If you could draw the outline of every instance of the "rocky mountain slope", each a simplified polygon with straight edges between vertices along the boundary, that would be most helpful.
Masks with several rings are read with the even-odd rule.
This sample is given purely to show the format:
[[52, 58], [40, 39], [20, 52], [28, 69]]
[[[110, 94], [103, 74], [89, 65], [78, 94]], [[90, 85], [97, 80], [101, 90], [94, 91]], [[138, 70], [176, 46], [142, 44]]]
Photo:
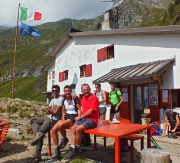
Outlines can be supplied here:
[[0, 118], [2, 118], [8, 122], [11, 127], [17, 129], [13, 131], [12, 137], [18, 139], [23, 139], [33, 135], [29, 135], [32, 131], [29, 123], [32, 118], [40, 116], [43, 116], [47, 107], [47, 104], [45, 103], [40, 102], [23, 100], [16, 98], [17, 99], [4, 98], [0, 98]]
[[[23, 99], [37, 100], [41, 101], [45, 101], [46, 97], [41, 93], [46, 90], [46, 82], [47, 74], [43, 71], [44, 66], [48, 63], [51, 58], [50, 55], [53, 50], [62, 39], [69, 31], [71, 27], [84, 31], [97, 30], [101, 30], [101, 24], [103, 20], [103, 16], [96, 17], [98, 18], [87, 20], [80, 20], [64, 19], [56, 22], [46, 23], [35, 27], [42, 33], [40, 37], [19, 36], [18, 42], [17, 53], [17, 64], [16, 68], [15, 81], [15, 97]], [[142, 27], [151, 26], [180, 24], [180, 0], [124, 0], [122, 4], [118, 8], [119, 28], [127, 28]], [[13, 61], [14, 45], [15, 32], [15, 28], [0, 27], [0, 97], [11, 97], [11, 81]]]

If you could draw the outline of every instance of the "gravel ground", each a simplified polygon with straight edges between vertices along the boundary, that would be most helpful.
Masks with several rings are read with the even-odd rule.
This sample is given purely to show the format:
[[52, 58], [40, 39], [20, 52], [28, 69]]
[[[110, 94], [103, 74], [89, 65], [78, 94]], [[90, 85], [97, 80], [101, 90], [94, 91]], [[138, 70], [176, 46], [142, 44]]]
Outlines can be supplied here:
[[[3, 146], [5, 150], [4, 152], [0, 152], [0, 163], [26, 163], [31, 157], [34, 151], [35, 146], [34, 148], [30, 145], [31, 141], [32, 140], [28, 141], [15, 141], [5, 142]], [[90, 159], [85, 162], [89, 163], [96, 162], [94, 161], [92, 160], [96, 160], [97, 162], [112, 163], [114, 162], [114, 140], [109, 138], [107, 138], [107, 148], [103, 148], [103, 141], [102, 137], [97, 137], [97, 150], [93, 150], [93, 143], [89, 149], [87, 150], [83, 150], [83, 152], [79, 155], [81, 156]], [[155, 137], [156, 140], [160, 147], [164, 150], [170, 152], [170, 156], [173, 163], [179, 163], [180, 157], [180, 140], [168, 138], [163, 138]], [[140, 161], [140, 142], [138, 139], [135, 143], [135, 163], [139, 163]], [[42, 154], [43, 156], [44, 154], [42, 163], [46, 162], [47, 163], [47, 157], [46, 157], [48, 149], [47, 142], [47, 138], [45, 138], [44, 143]], [[128, 152], [121, 152], [121, 163], [129, 163], [130, 157], [130, 153]], [[66, 152], [68, 150], [68, 146], [66, 146], [62, 153]], [[55, 160], [50, 162], [59, 163], [64, 161], [59, 161]], [[146, 138], [145, 140], [145, 149], [146, 147]]]

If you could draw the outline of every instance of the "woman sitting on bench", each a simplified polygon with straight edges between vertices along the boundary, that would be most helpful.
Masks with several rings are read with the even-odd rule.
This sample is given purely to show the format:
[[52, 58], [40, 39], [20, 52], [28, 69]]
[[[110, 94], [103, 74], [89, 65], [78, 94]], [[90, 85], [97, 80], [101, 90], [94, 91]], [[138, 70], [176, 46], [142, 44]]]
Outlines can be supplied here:
[[166, 111], [165, 114], [165, 120], [163, 128], [163, 134], [159, 137], [165, 137], [166, 135], [166, 130], [169, 125], [171, 128], [171, 132], [173, 136], [172, 137], [172, 138], [176, 138], [174, 134], [179, 127], [180, 129], [180, 117], [178, 113], [176, 112], [174, 112], [172, 110]]
[[[72, 97], [71, 92], [72, 94], [72, 90], [70, 86], [68, 85], [67, 84], [64, 88], [64, 93], [65, 97], [63, 101], [62, 102], [62, 120], [59, 120], [55, 125], [52, 130], [52, 134], [54, 145], [54, 149], [53, 156], [50, 158], [56, 158], [60, 156], [60, 149], [63, 149], [69, 141], [66, 136], [66, 129], [72, 126], [75, 122], [77, 118], [81, 116], [81, 111], [80, 102], [78, 98], [79, 97]], [[62, 139], [60, 145], [59, 144], [58, 134], [57, 133], [59, 130], [62, 136]]]

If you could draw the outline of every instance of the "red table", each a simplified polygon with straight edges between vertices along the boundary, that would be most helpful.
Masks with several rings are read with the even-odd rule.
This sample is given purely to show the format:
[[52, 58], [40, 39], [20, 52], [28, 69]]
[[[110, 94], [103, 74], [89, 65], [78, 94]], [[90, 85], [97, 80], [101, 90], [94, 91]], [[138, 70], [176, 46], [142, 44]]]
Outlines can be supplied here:
[[126, 136], [134, 134], [140, 132], [144, 130], [147, 130], [147, 147], [150, 148], [151, 146], [150, 129], [151, 126], [147, 125], [136, 124], [126, 123], [114, 124], [110, 123], [109, 124], [107, 120], [103, 121], [102, 120], [98, 122], [98, 127], [93, 129], [86, 130], [83, 132], [95, 135], [103, 136], [113, 138], [115, 139], [115, 163], [120, 163], [120, 139]]

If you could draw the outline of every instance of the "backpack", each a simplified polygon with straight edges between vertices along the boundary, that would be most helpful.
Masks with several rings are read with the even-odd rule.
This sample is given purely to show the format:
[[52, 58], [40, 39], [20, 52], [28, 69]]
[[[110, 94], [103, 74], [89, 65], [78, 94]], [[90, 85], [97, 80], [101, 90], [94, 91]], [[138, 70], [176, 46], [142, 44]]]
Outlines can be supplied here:
[[[118, 93], [116, 92], [119, 90], [115, 90], [115, 93], [118, 99], [118, 104], [120, 102]], [[112, 94], [112, 90], [109, 94], [109, 98]]]
[[89, 146], [91, 142], [90, 134], [86, 133], [83, 133], [82, 138], [81, 145], [84, 146]]
[[[76, 105], [76, 104], [80, 102], [79, 101], [78, 97], [76, 97], [72, 99], [74, 101], [75, 105], [75, 110], [78, 114], [78, 109]], [[65, 97], [62, 101], [62, 104], [63, 106], [66, 99]]]
[[[152, 127], [153, 127], [151, 130], [152, 132], [151, 132], [151, 136], [153, 136], [153, 135], [158, 135], [158, 136], [161, 136], [163, 132], [163, 130], [161, 128], [158, 127], [158, 125], [155, 122], [153, 122], [151, 124]], [[154, 129], [153, 128], [154, 128]]]

